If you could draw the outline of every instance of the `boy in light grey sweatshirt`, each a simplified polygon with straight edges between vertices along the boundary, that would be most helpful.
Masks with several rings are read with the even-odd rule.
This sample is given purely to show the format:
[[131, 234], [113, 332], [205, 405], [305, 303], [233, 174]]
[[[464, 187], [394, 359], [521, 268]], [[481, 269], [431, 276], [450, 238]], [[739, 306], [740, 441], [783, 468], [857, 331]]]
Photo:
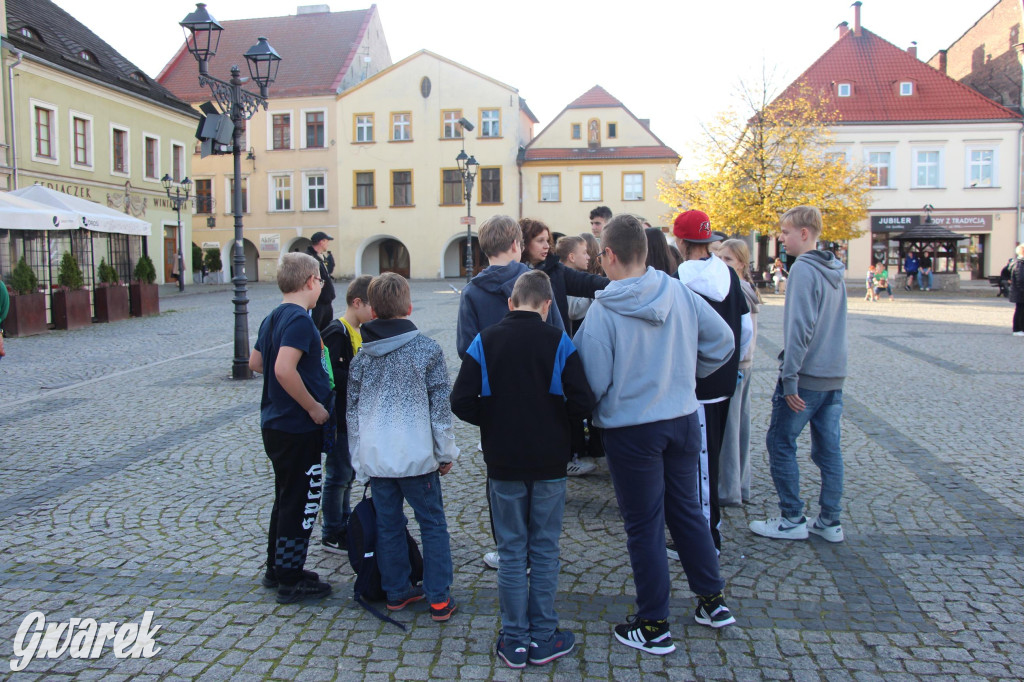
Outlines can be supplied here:
[[[804, 540], [812, 532], [830, 542], [840, 542], [845, 538], [839, 521], [843, 479], [843, 464], [840, 446], [840, 422], [842, 414], [842, 390], [847, 371], [848, 346], [846, 325], [847, 311], [844, 265], [830, 252], [814, 249], [822, 229], [821, 214], [816, 207], [800, 206], [786, 212], [780, 221], [781, 239], [789, 254], [799, 256], [790, 270], [783, 318], [784, 348], [781, 354], [779, 379], [772, 400], [772, 416], [766, 439], [772, 478], [778, 494], [781, 516], [750, 523], [753, 533], [771, 538]], [[799, 496], [799, 469], [796, 458], [796, 439], [809, 422], [811, 426], [811, 457], [820, 470], [821, 484], [818, 515], [809, 523], [803, 513], [804, 503]]]

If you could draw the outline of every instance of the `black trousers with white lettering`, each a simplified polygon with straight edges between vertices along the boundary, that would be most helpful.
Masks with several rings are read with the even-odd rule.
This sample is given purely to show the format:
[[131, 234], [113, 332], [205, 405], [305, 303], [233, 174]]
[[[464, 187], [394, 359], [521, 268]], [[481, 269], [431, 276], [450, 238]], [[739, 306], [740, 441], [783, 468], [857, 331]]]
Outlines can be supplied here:
[[295, 434], [271, 429], [262, 429], [265, 450], [274, 468], [275, 480], [275, 493], [269, 528], [267, 549], [268, 565], [275, 568], [279, 582], [284, 585], [293, 585], [301, 579], [311, 533], [319, 511], [322, 492], [322, 468], [321, 464], [322, 430], [318, 429], [312, 432]]

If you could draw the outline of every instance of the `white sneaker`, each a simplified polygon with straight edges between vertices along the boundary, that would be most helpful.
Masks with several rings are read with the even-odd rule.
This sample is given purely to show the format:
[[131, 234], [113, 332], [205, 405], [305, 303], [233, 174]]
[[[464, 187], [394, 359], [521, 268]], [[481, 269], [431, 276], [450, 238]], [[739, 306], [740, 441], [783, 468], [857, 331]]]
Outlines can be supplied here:
[[1013, 332], [1013, 335], [1016, 336], [1024, 336], [1024, 331], [1016, 331], [1018, 332]]
[[567, 464], [567, 476], [582, 476], [590, 473], [596, 469], [596, 464], [590, 461], [582, 460], [576, 456]]
[[769, 538], [780, 539], [803, 540], [808, 538], [808, 532], [806, 518], [802, 517], [800, 523], [794, 523], [783, 517], [774, 517], [763, 521], [754, 521], [749, 524], [750, 530], [756, 534]]
[[497, 551], [489, 552], [484, 554], [483, 559], [484, 562], [487, 567], [497, 570], [500, 564], [500, 557]]
[[827, 525], [822, 522], [819, 515], [814, 518], [807, 526], [807, 531], [821, 537], [830, 542], [836, 543], [844, 541], [844, 534], [840, 523], [833, 525]]

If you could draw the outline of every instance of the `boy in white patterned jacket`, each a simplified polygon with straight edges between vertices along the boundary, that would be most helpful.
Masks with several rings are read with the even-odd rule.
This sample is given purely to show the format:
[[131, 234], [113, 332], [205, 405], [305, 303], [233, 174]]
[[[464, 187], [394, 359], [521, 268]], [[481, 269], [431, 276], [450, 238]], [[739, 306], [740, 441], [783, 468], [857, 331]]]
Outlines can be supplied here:
[[[444, 355], [437, 342], [423, 335], [407, 317], [413, 312], [408, 281], [393, 272], [376, 277], [367, 288], [374, 319], [361, 326], [363, 345], [349, 369], [347, 414], [349, 441], [356, 481], [370, 481], [377, 520], [377, 560], [389, 610], [396, 611], [427, 597], [433, 621], [447, 621], [457, 607], [451, 592], [453, 569], [439, 477], [448, 473], [458, 453], [453, 434], [449, 400], [450, 386]], [[403, 500], [409, 501], [419, 526], [423, 546], [424, 576], [423, 587], [411, 585]]]

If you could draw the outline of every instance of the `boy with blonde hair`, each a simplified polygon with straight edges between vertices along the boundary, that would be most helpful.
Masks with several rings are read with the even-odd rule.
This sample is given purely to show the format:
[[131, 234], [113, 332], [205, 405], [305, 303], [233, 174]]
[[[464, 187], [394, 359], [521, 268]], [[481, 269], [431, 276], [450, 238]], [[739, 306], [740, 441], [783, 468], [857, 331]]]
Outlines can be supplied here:
[[308, 311], [316, 305], [324, 283], [316, 259], [304, 253], [289, 253], [282, 256], [277, 276], [278, 285], [284, 296], [282, 303], [263, 320], [249, 362], [250, 370], [265, 375], [261, 404], [261, 425], [264, 448], [273, 466], [275, 478], [274, 500], [268, 533], [267, 566], [263, 581], [264, 586], [278, 589], [277, 603], [292, 603], [308, 598], [321, 598], [331, 593], [331, 585], [321, 581], [315, 573], [303, 570], [307, 554], [309, 538], [320, 507], [322, 426], [330, 417], [327, 409], [332, 387], [320, 335]]
[[[781, 238], [787, 253], [798, 257], [790, 270], [783, 319], [784, 344], [778, 380], [772, 400], [772, 415], [766, 439], [772, 479], [779, 497], [780, 516], [750, 523], [751, 532], [770, 538], [804, 540], [810, 532], [830, 542], [841, 542], [844, 538], [840, 518], [843, 477], [843, 464], [840, 446], [840, 423], [842, 415], [842, 390], [847, 371], [848, 346], [846, 325], [847, 301], [844, 264], [830, 252], [815, 248], [822, 229], [822, 217], [817, 207], [799, 206], [786, 212], [780, 221]], [[809, 422], [811, 426], [811, 458], [820, 470], [819, 514], [809, 523], [803, 513], [796, 450], [797, 437]]]

